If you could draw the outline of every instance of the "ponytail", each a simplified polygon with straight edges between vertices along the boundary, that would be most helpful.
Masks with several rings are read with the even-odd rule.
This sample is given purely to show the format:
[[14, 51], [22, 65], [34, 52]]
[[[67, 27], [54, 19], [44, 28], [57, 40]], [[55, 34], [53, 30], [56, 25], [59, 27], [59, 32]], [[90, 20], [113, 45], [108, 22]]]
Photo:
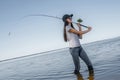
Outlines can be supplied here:
[[[66, 31], [66, 27], [69, 23], [67, 21], [65, 22], [64, 23], [64, 28], [63, 33], [64, 31], [63, 35], [64, 37], [64, 41], [67, 42], [67, 36]], [[71, 22], [71, 27], [75, 29], [72, 23]]]

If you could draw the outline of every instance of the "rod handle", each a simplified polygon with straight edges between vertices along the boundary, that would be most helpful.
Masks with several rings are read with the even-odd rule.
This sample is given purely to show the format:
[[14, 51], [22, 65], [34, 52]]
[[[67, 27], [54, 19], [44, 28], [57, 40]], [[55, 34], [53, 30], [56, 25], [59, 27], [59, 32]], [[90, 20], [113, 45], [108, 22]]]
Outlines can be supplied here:
[[[83, 27], [87, 28], [89, 27], [82, 24], [79, 24]], [[75, 22], [71, 22], [76, 24], [78, 23]]]
[[80, 25], [86, 28], [87, 28], [89, 27], [81, 24]]

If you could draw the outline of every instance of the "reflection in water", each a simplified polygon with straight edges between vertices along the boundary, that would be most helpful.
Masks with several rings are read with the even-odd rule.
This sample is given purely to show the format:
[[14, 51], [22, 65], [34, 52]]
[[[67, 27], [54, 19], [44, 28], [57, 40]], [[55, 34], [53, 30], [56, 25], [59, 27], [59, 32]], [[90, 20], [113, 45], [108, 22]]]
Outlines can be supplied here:
[[[79, 73], [80, 74], [76, 74], [77, 78], [77, 80], [84, 80], [83, 76]], [[94, 80], [94, 73], [89, 73], [89, 75], [88, 80]]]

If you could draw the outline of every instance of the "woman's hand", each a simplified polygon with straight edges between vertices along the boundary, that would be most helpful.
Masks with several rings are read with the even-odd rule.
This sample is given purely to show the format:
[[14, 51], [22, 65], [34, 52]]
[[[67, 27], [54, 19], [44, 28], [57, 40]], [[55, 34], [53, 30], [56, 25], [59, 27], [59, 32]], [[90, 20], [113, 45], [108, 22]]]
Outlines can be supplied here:
[[93, 28], [88, 26], [88, 31], [91, 31], [92, 29]]

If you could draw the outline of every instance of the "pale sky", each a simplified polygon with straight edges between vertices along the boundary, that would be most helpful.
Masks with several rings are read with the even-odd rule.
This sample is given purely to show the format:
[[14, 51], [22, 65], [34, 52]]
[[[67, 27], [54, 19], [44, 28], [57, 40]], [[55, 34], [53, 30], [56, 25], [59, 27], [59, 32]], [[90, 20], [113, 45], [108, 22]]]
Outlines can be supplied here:
[[0, 0], [0, 60], [2, 60], [31, 54], [38, 53], [46, 51], [53, 50], [66, 47], [69, 47], [69, 44], [64, 42], [63, 39], [63, 22], [60, 20], [44, 17], [32, 17], [22, 18], [25, 16], [35, 14], [46, 14], [48, 15], [61, 17], [65, 14], [74, 14], [73, 19], [73, 21], [75, 21], [79, 18], [83, 18], [83, 22], [82, 24], [91, 26], [93, 28], [91, 32], [84, 35], [82, 40], [80, 40], [81, 44], [86, 43], [102, 40], [115, 37], [120, 36], [120, 22], [119, 24], [120, 18], [120, 0]]

